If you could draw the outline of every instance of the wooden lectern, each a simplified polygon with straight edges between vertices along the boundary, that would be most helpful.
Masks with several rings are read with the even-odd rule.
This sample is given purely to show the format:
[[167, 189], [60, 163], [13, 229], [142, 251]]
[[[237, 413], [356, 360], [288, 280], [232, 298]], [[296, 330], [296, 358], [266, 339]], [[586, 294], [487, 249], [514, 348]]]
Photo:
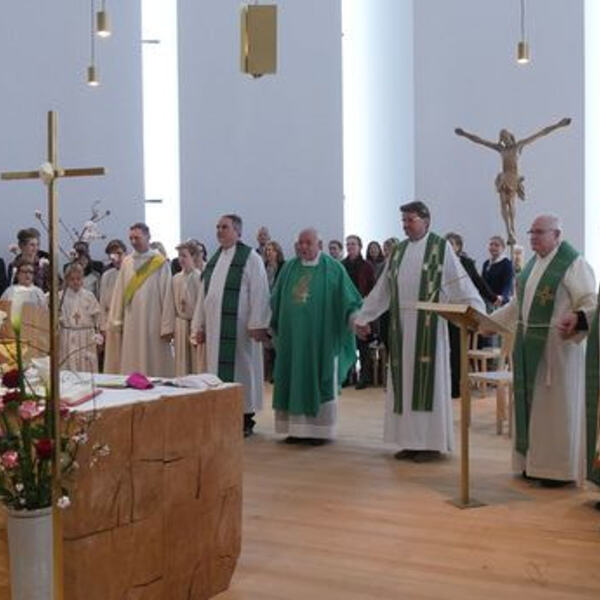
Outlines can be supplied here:
[[508, 330], [491, 320], [488, 316], [465, 304], [444, 304], [433, 302], [417, 302], [416, 309], [435, 313], [457, 326], [460, 330], [461, 358], [460, 356], [461, 372], [460, 388], [461, 393], [461, 489], [459, 498], [450, 502], [460, 508], [472, 508], [482, 506], [484, 504], [470, 497], [469, 466], [469, 433], [471, 414], [471, 400], [468, 382], [468, 331], [476, 331], [480, 329], [487, 329], [497, 331], [501, 333], [508, 333]]

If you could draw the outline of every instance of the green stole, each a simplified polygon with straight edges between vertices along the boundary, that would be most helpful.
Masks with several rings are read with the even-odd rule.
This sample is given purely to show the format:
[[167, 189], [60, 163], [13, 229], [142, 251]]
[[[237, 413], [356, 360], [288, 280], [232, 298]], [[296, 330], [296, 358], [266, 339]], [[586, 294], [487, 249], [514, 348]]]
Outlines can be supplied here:
[[[438, 316], [434, 313], [418, 310], [412, 400], [412, 410], [432, 412], [433, 407], [437, 329]], [[398, 293], [398, 274], [409, 240], [405, 240], [393, 249], [388, 272], [388, 281], [391, 293], [389, 338], [388, 342], [394, 399], [394, 412], [402, 415], [403, 407], [403, 346]], [[429, 233], [425, 251], [419, 291], [419, 300], [437, 302], [441, 285], [446, 244], [446, 240], [433, 233]]]
[[149, 277], [159, 269], [162, 267], [166, 260], [162, 255], [156, 254], [141, 265], [135, 272], [133, 276], [129, 281], [124, 291], [123, 300], [124, 306], [128, 306], [132, 300], [135, 294]]
[[528, 433], [530, 410], [533, 397], [537, 370], [547, 342], [549, 327], [554, 308], [555, 293], [568, 268], [578, 256], [578, 252], [566, 242], [562, 242], [554, 256], [546, 268], [537, 286], [527, 318], [528, 326], [526, 332], [523, 323], [523, 308], [524, 294], [527, 282], [536, 261], [536, 256], [531, 258], [517, 279], [518, 325], [513, 354], [514, 399], [516, 430], [516, 450], [524, 456], [528, 449], [529, 437]]
[[[237, 330], [237, 322], [239, 298], [243, 273], [247, 261], [252, 251], [250, 247], [237, 241], [235, 253], [230, 265], [223, 290], [218, 365], [218, 375], [224, 382], [234, 382]], [[202, 276], [204, 283], [205, 297], [208, 293], [211, 279], [216, 264], [222, 252], [221, 247], [213, 256], [207, 264]]]
[[586, 351], [586, 419], [587, 475], [588, 479], [600, 486], [600, 457], [597, 446], [600, 435], [600, 414], [599, 410], [600, 376], [599, 368], [600, 352], [600, 325], [599, 320], [600, 304], [598, 304], [593, 321], [590, 327]]

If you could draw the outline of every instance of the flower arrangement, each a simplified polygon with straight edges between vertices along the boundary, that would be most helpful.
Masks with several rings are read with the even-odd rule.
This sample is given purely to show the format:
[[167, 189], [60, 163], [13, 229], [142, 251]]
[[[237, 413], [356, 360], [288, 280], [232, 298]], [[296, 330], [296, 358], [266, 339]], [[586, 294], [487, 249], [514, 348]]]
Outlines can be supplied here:
[[[0, 393], [0, 501], [6, 506], [14, 510], [32, 510], [51, 506], [53, 495], [53, 462], [55, 458], [54, 415], [47, 387], [35, 384], [25, 359], [21, 339], [21, 306], [14, 302], [11, 311], [11, 322], [15, 340], [0, 340], [6, 355], [13, 359], [3, 363], [2, 386]], [[61, 423], [60, 448], [58, 454], [62, 491], [57, 501], [58, 507], [65, 508], [70, 504], [68, 490], [62, 485], [77, 468], [76, 456], [79, 446], [87, 442], [87, 432], [94, 418], [94, 414], [72, 412], [67, 405], [60, 405]], [[6, 313], [0, 311], [0, 328], [7, 317]], [[99, 448], [100, 453], [106, 449]]]

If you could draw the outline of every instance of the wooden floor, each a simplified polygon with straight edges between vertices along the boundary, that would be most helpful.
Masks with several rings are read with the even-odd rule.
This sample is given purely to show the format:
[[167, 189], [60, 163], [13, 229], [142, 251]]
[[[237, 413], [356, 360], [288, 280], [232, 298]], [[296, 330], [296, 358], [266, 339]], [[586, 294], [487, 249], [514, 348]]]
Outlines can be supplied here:
[[[477, 509], [459, 510], [446, 501], [457, 494], [459, 462], [456, 456], [438, 463], [419, 465], [393, 459], [394, 448], [382, 445], [383, 396], [381, 390], [345, 391], [341, 397], [339, 435], [335, 444], [317, 448], [284, 445], [274, 435], [271, 411], [261, 413], [256, 435], [245, 442], [244, 531], [242, 555], [230, 590], [217, 598], [221, 600], [351, 600], [376, 599], [539, 600], [600, 599], [600, 513], [592, 508], [600, 493], [592, 489], [543, 489], [513, 476], [510, 471], [510, 444], [506, 436], [496, 436], [493, 400], [475, 398], [471, 441], [473, 496], [488, 505]], [[5, 540], [0, 536], [0, 598], [8, 598]]]

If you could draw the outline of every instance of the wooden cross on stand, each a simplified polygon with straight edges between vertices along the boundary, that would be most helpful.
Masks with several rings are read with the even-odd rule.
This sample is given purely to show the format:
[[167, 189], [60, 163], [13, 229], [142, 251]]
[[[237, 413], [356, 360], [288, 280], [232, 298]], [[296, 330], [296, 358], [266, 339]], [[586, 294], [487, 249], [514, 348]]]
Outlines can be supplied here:
[[46, 408], [54, 413], [54, 450], [52, 470], [53, 484], [53, 526], [54, 600], [61, 600], [63, 596], [63, 579], [62, 524], [60, 510], [57, 506], [57, 501], [61, 494], [60, 451], [61, 428], [60, 419], [59, 329], [58, 310], [58, 245], [58, 209], [57, 180], [64, 177], [96, 176], [105, 174], [105, 169], [101, 167], [64, 169], [58, 166], [57, 122], [58, 120], [56, 111], [49, 111], [47, 115], [47, 161], [38, 170], [2, 173], [0, 177], [4, 180], [42, 179], [47, 186], [47, 200], [48, 206], [50, 269], [51, 273], [49, 306], [50, 310], [49, 330], [50, 350], [50, 389]]

